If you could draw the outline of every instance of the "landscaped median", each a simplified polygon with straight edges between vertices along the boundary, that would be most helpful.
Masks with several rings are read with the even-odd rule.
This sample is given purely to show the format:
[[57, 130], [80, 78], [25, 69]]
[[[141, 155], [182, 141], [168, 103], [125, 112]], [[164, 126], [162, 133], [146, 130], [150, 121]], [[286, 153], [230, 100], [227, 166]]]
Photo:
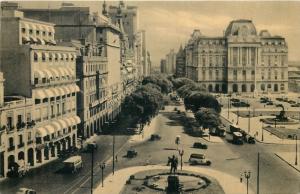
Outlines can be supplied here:
[[[218, 171], [203, 167], [188, 166], [184, 166], [184, 171], [178, 171], [179, 173], [183, 172], [185, 174], [181, 175], [186, 177], [182, 179], [187, 179], [186, 173], [192, 180], [198, 177], [199, 182], [206, 183], [210, 183], [211, 188], [208, 186], [203, 188], [211, 189], [218, 192], [212, 192], [214, 193], [239, 194], [247, 192], [246, 184], [240, 183], [239, 177], [234, 177], [228, 174]], [[162, 175], [168, 171], [170, 167], [163, 165], [149, 165], [147, 166], [141, 166], [131, 167], [119, 170], [114, 173], [114, 175], [110, 174], [104, 181], [104, 188], [100, 184], [94, 191], [94, 193], [101, 194], [106, 194], [111, 193], [113, 194], [122, 193], [126, 194], [127, 189], [131, 189], [125, 184], [130, 178], [131, 175], [135, 175], [135, 178], [145, 174], [146, 172], [150, 175], [154, 173], [162, 173]], [[199, 193], [203, 193], [204, 190], [199, 189]], [[249, 193], [254, 193], [250, 187]], [[189, 176], [190, 174], [196, 175], [194, 176]], [[197, 191], [192, 192], [197, 194]], [[142, 190], [141, 193], [145, 193]]]

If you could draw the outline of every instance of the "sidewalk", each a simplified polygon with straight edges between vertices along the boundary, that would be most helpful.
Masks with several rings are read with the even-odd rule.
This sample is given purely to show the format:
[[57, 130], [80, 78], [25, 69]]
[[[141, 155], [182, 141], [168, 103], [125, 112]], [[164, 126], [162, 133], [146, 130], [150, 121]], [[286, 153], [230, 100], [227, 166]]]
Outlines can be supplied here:
[[143, 130], [140, 134], [132, 135], [129, 140], [130, 143], [139, 143], [144, 141], [148, 141], [146, 140], [150, 139], [151, 135], [157, 131], [157, 123], [158, 117], [161, 117], [161, 115], [158, 115], [154, 117], [151, 121], [149, 125], [145, 125]]
[[[255, 137], [258, 142], [270, 144], [292, 144], [296, 143], [292, 140], [284, 139], [282, 139], [274, 135], [266, 130], [262, 130], [263, 125], [260, 121], [260, 119], [265, 118], [270, 118], [270, 116], [261, 116], [259, 117], [254, 117], [250, 118], [250, 130], [249, 134], [254, 137]], [[229, 119], [227, 110], [229, 109], [225, 109], [221, 111], [221, 116], [228, 121], [235, 124], [237, 123], [237, 115], [233, 113], [230, 110], [229, 115]], [[245, 131], [248, 132], [248, 118], [245, 118], [239, 117], [239, 121], [238, 126]], [[262, 138], [263, 135], [263, 140]]]
[[[104, 188], [100, 184], [94, 191], [94, 193], [101, 194], [110, 194], [108, 193], [115, 194], [120, 193], [125, 184], [129, 177], [129, 176], [141, 171], [158, 169], [166, 170], [170, 168], [170, 167], [163, 165], [150, 165], [148, 166], [141, 166], [131, 167], [116, 171], [114, 175], [110, 174], [104, 181]], [[204, 167], [184, 166], [184, 170], [196, 172], [205, 175], [210, 176], [216, 179], [219, 183], [223, 189], [226, 194], [238, 194], [245, 193], [247, 189], [245, 183], [240, 183], [239, 177], [237, 178], [219, 171], [214, 170]], [[249, 187], [249, 193], [255, 193]]]
[[200, 137], [206, 141], [213, 143], [224, 143], [223, 139], [221, 137], [215, 136], [210, 135], [210, 137]]
[[295, 165], [295, 152], [278, 152], [276, 153], [275, 154], [275, 155], [285, 162], [290, 166], [299, 172], [300, 172], [299, 156], [299, 152], [298, 155], [297, 165]]

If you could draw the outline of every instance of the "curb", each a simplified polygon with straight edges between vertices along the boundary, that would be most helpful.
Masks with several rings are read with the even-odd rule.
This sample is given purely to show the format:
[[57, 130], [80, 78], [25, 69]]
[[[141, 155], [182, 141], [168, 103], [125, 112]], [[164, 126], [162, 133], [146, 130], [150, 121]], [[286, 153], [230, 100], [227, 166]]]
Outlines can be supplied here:
[[277, 154], [275, 153], [274, 153], [277, 157], [286, 163], [300, 173], [300, 170], [298, 169], [288, 162], [283, 158]]

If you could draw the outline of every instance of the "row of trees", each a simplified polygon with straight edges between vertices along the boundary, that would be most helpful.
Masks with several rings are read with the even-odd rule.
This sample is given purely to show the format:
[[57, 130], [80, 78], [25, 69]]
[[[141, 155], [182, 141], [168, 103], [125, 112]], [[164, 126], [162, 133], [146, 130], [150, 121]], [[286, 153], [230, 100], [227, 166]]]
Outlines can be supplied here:
[[207, 90], [201, 86], [197, 83], [187, 78], [179, 78], [175, 79], [171, 77], [169, 77], [173, 84], [174, 89], [176, 90], [179, 96], [183, 98], [186, 110], [190, 110], [194, 113], [196, 121], [204, 128], [217, 128], [221, 122], [219, 116], [220, 111], [221, 113], [221, 106], [215, 97], [205, 91]]
[[163, 94], [167, 94], [172, 91], [173, 86], [171, 81], [169, 81], [166, 77], [158, 75], [149, 76], [144, 78], [141, 85], [132, 94], [126, 97], [123, 103], [122, 109], [125, 114], [130, 116], [139, 123], [143, 125], [149, 122], [158, 112], [164, 105], [164, 101]]

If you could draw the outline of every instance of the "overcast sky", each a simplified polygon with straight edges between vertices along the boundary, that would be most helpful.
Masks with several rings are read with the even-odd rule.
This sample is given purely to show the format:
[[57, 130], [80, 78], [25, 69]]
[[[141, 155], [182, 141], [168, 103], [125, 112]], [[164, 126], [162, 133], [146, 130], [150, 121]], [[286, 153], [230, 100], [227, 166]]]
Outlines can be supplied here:
[[[125, 1], [125, 4], [138, 6], [139, 10], [139, 28], [146, 30], [147, 42], [147, 46], [150, 52], [152, 59], [154, 65], [158, 65], [161, 58], [164, 58], [168, 51], [173, 48], [178, 51], [180, 44], [185, 44], [194, 29], [200, 29], [201, 33], [208, 36], [221, 36], [231, 20], [240, 19], [252, 19], [258, 32], [263, 29], [268, 29], [272, 35], [280, 35], [286, 38], [289, 48], [289, 60], [295, 61], [300, 59], [300, 1], [296, 1], [284, 2], [280, 1], [274, 2], [269, 1], [261, 2], [247, 2], [237, 1], [233, 2], [225, 1], [212, 2], [198, 1], [132, 1]], [[73, 4], [83, 6], [90, 6], [93, 12], [102, 10], [102, 1], [84, 1], [77, 1]], [[49, 3], [43, 2], [21, 2], [21, 7], [42, 7], [47, 8]], [[62, 2], [50, 2], [49, 7], [58, 7]], [[118, 2], [107, 1], [107, 5], [118, 4]]]

